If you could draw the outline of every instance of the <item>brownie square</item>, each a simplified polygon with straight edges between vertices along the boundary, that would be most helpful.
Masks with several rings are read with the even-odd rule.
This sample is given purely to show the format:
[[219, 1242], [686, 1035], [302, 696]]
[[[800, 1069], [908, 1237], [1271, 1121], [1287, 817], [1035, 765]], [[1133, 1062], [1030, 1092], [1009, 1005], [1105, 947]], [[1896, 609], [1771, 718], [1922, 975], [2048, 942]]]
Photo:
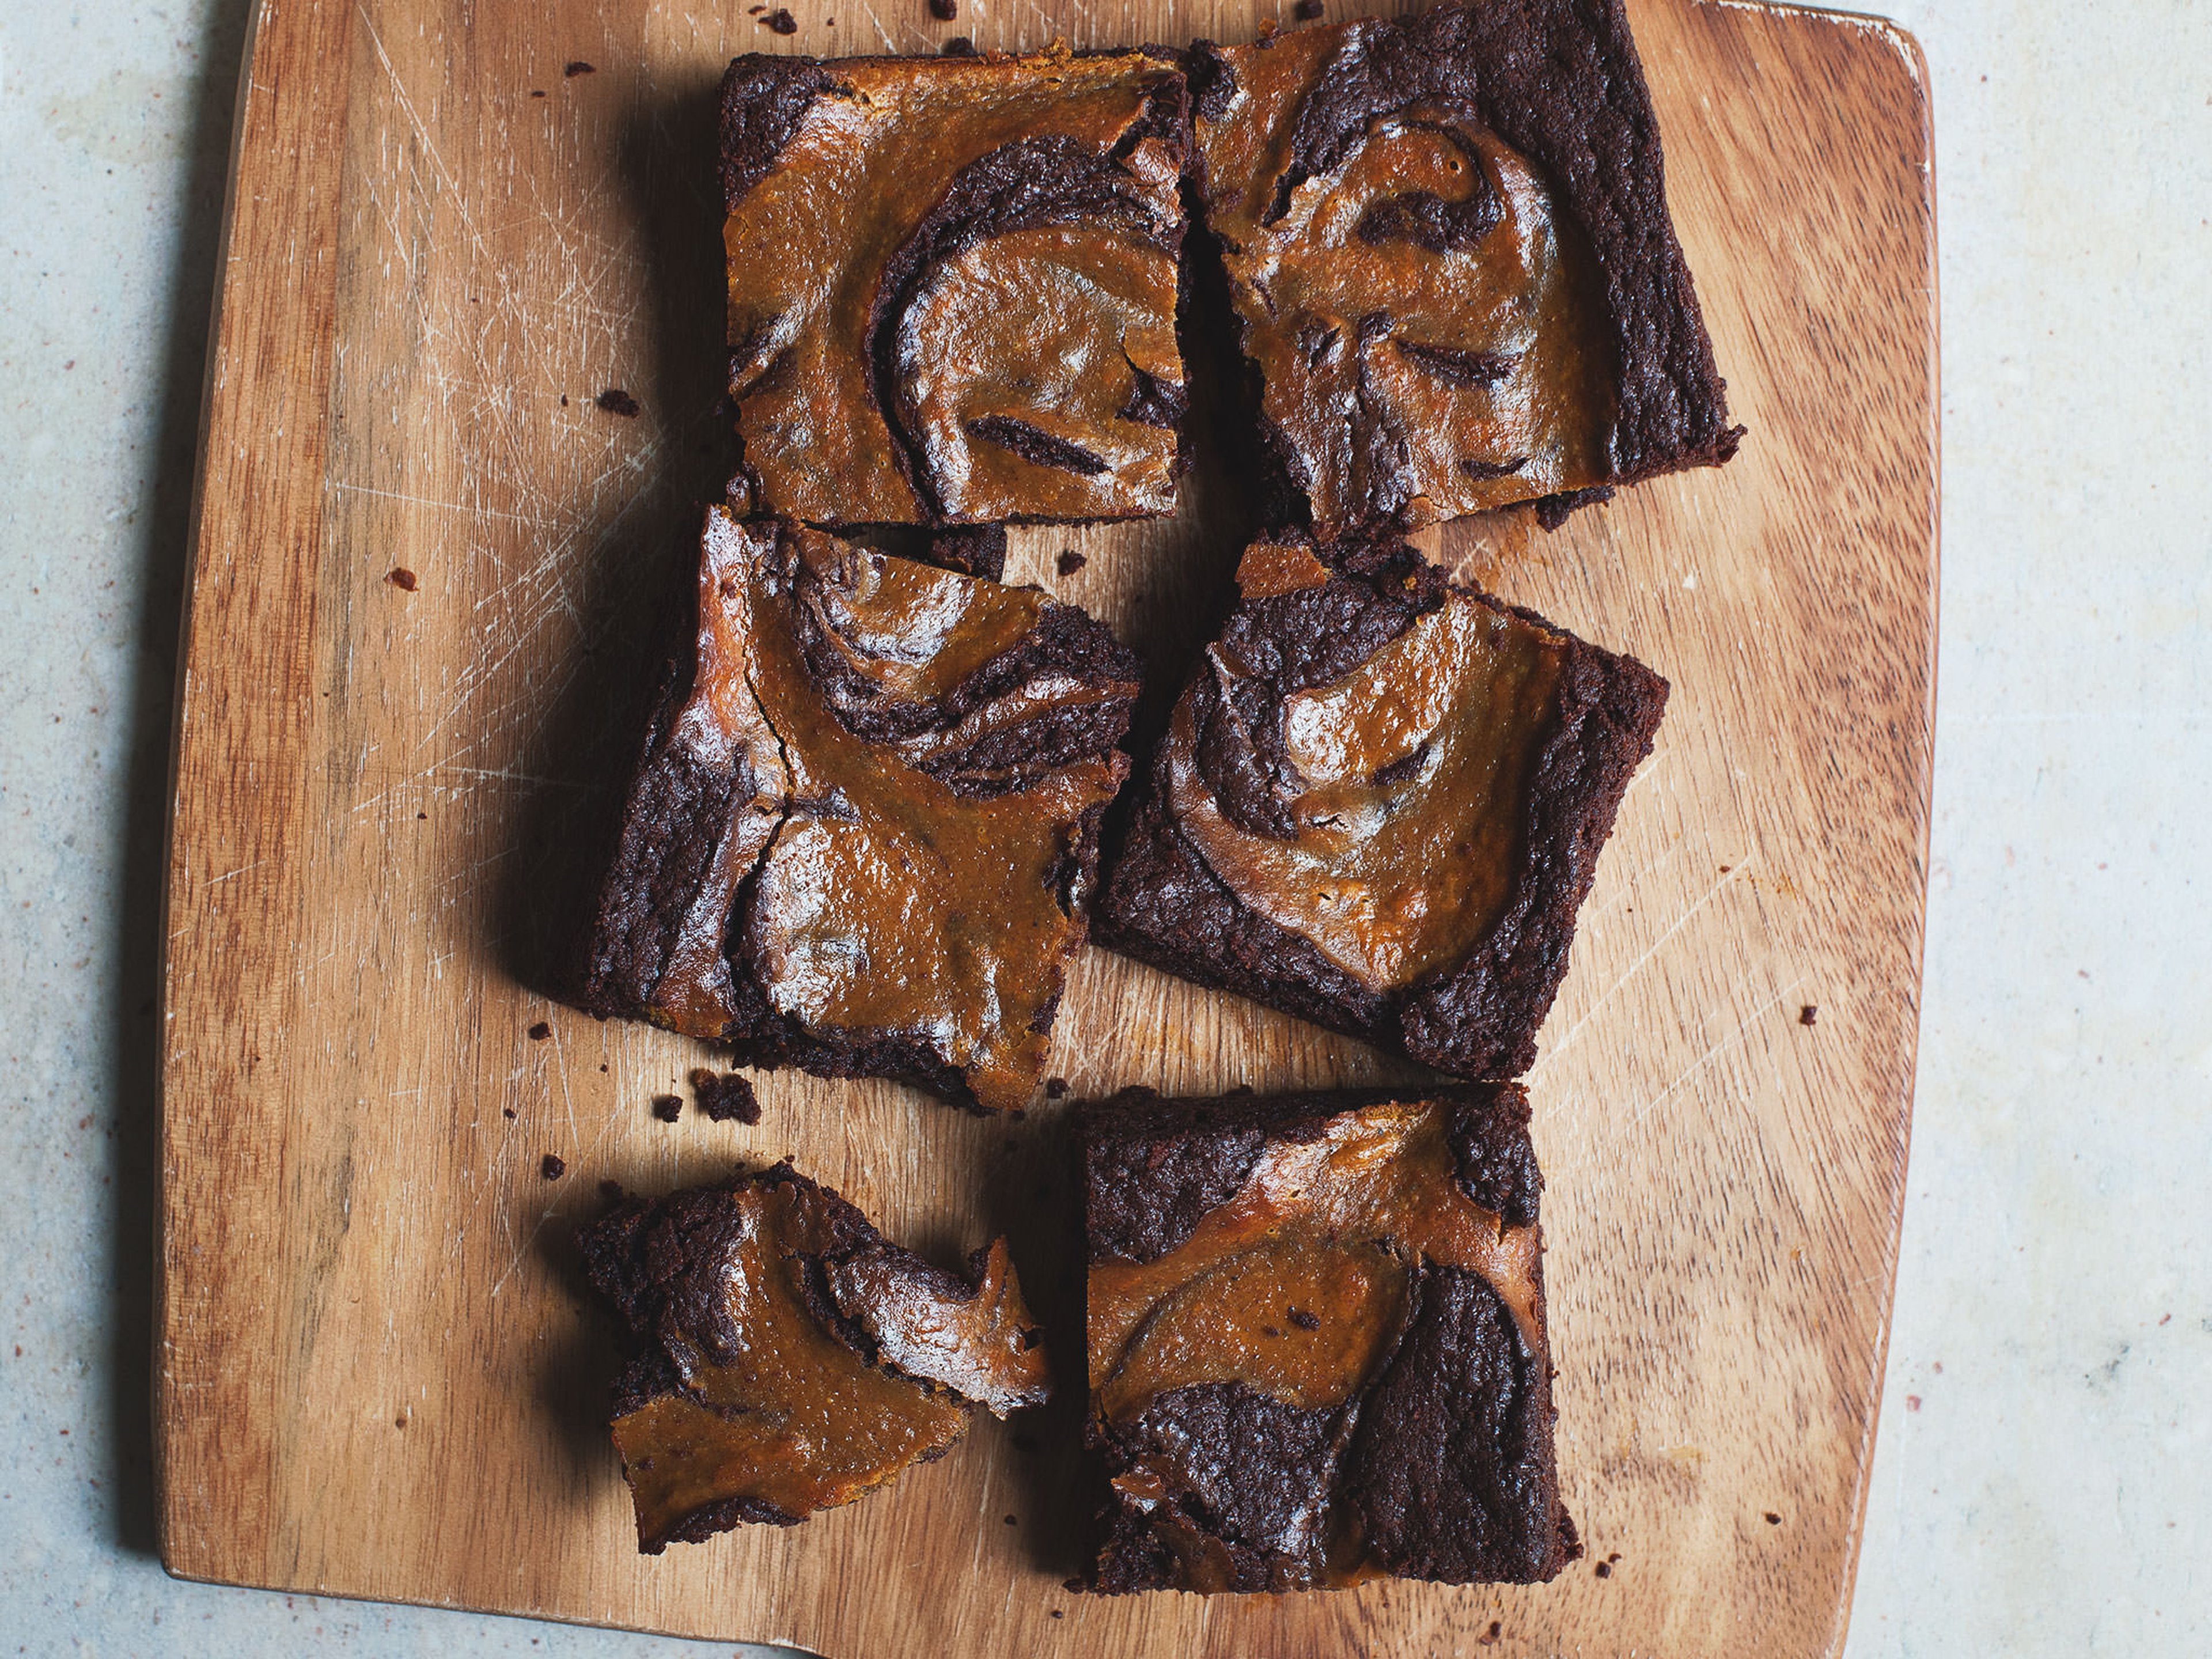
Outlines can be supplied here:
[[1129, 769], [1119, 748], [1139, 687], [1139, 661], [1097, 621], [1032, 587], [1012, 587], [895, 557], [782, 521], [740, 522], [717, 508], [706, 519], [696, 645], [659, 699], [599, 902], [583, 977], [583, 1006], [726, 1044], [746, 1064], [908, 1079], [983, 1110], [1022, 1107], [1038, 1081], [1067, 963], [1080, 945], [1097, 858], [1097, 822]]
[[1103, 1457], [1109, 1485], [1092, 1581], [1099, 1590], [1279, 1591], [1343, 1586], [1380, 1576], [1465, 1583], [1547, 1581], [1581, 1550], [1558, 1491], [1538, 1208], [1541, 1184], [1527, 1132], [1528, 1103], [1517, 1085], [1492, 1084], [1171, 1101], [1134, 1089], [1079, 1113], [1087, 1242], [1088, 1442]]
[[1188, 130], [1184, 81], [1174, 61], [1142, 52], [1072, 55], [1063, 48], [1038, 55], [820, 59], [750, 55], [733, 61], [724, 80], [721, 136], [732, 382], [752, 507], [817, 524], [1083, 521], [1160, 515], [1174, 507], [1185, 397], [1176, 328]]
[[1514, 1077], [1534, 1062], [1535, 1036], [1565, 970], [1576, 918], [1630, 777], [1650, 749], [1668, 687], [1644, 665], [1578, 641], [1530, 613], [1448, 581], [1409, 547], [1389, 542], [1325, 550], [1289, 538], [1250, 548], [1238, 568], [1241, 601], [1178, 702], [1100, 899], [1093, 930], [1100, 942], [1206, 985], [1232, 991], [1468, 1078]]
[[1295, 30], [1238, 47], [1197, 44], [1188, 61], [1203, 223], [1219, 247], [1255, 380], [1281, 521], [1305, 523], [1325, 538], [1374, 525], [1417, 526], [1536, 499], [1558, 510], [1583, 493], [1732, 456], [1737, 443], [1694, 293], [1666, 207], [1661, 140], [1620, 0], [1487, 0], [1483, 3]]
[[1001, 1416], [1047, 1397], [1048, 1373], [1002, 1238], [973, 1254], [963, 1279], [887, 1243], [854, 1206], [785, 1164], [649, 1201], [629, 1200], [579, 1234], [587, 1272], [621, 1318], [629, 1359], [615, 1386], [611, 1425], [633, 1497], [641, 1552], [659, 1554], [670, 1541], [699, 1541], [744, 1522], [795, 1525], [813, 1510], [850, 1502], [957, 1443], [977, 1405]]

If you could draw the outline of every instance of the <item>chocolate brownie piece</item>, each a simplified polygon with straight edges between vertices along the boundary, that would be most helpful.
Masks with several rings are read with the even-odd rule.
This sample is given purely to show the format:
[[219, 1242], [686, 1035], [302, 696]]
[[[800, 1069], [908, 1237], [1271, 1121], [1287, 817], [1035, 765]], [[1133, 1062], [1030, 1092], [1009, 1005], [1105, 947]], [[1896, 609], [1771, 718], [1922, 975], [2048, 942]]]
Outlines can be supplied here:
[[902, 1076], [985, 1110], [1021, 1107], [1038, 1081], [1067, 963], [1081, 944], [1097, 857], [1097, 823], [1130, 765], [1119, 749], [1139, 686], [1139, 661], [1100, 623], [1031, 587], [1009, 587], [894, 557], [778, 521], [740, 522], [715, 508], [704, 532], [696, 652], [660, 700], [600, 899], [584, 975], [584, 1006], [729, 1045], [749, 1065], [799, 1066], [823, 1074]]
[[1088, 1260], [1089, 1443], [1103, 1456], [1109, 1485], [1093, 1581], [1099, 1590], [1279, 1591], [1347, 1585], [1379, 1575], [1463, 1583], [1547, 1581], [1580, 1551], [1557, 1487], [1538, 1208], [1541, 1184], [1527, 1133], [1528, 1100], [1517, 1085], [1491, 1084], [1174, 1101], [1137, 1089], [1081, 1109]]
[[1668, 687], [1644, 665], [1578, 641], [1528, 612], [1449, 582], [1408, 546], [1386, 542], [1325, 549], [1289, 538], [1248, 550], [1238, 572], [1242, 599], [1177, 704], [1098, 904], [1093, 931], [1100, 942], [1206, 985], [1231, 990], [1468, 1078], [1513, 1077], [1533, 1063], [1535, 1035], [1564, 974], [1576, 918], [1630, 777], [1650, 749]]
[[1620, 0], [1484, 0], [1483, 3], [1296, 30], [1243, 46], [1194, 46], [1188, 67], [1204, 222], [1226, 264], [1280, 495], [1275, 511], [1328, 537], [1382, 523], [1413, 526], [1727, 460], [1738, 444], [1689, 275], [1666, 210], [1660, 137]]
[[615, 1387], [611, 1426], [633, 1495], [641, 1552], [659, 1554], [670, 1541], [698, 1541], [744, 1522], [794, 1525], [813, 1510], [848, 1503], [954, 1444], [977, 1405], [1001, 1416], [1047, 1398], [1048, 1369], [1002, 1239], [974, 1254], [963, 1279], [887, 1243], [854, 1206], [785, 1164], [650, 1201], [627, 1200], [579, 1236], [589, 1276], [622, 1318], [629, 1358]]
[[750, 55], [733, 61], [724, 81], [721, 137], [732, 381], [753, 507], [818, 524], [1076, 521], [1157, 516], [1174, 507], [1185, 397], [1176, 329], [1188, 127], [1183, 77], [1173, 60], [1146, 52], [1073, 55], [1059, 48], [1040, 55], [815, 59]]

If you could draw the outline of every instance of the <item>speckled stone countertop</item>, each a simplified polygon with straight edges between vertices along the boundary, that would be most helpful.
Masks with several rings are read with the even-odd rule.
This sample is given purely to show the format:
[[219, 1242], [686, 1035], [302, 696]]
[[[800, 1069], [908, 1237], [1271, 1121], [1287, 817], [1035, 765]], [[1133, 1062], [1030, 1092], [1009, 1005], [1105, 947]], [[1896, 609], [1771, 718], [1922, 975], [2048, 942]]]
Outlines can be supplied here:
[[[1943, 587], [1935, 825], [1922, 1053], [1895, 1327], [1848, 1651], [1856, 1659], [1915, 1655], [2198, 1655], [2212, 1650], [2212, 448], [2202, 413], [2212, 378], [2212, 5], [2173, 0], [2087, 10], [2055, 0], [1930, 0], [1899, 9], [1928, 52], [1937, 137], [1943, 309]], [[206, 323], [246, 0], [13, 0], [0, 9], [0, 823], [1, 1255], [15, 1273], [0, 1318], [0, 1651], [80, 1655], [655, 1655], [730, 1649], [520, 1621], [194, 1586], [167, 1580], [154, 1558], [147, 1400], [154, 1145], [154, 1006], [171, 684]]]

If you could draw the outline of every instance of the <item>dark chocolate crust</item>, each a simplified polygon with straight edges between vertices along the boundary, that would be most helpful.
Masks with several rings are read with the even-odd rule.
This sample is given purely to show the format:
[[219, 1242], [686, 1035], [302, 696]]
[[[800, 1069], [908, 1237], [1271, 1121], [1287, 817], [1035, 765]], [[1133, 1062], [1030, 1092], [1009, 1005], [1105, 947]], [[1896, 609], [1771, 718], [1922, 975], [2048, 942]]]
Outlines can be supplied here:
[[[957, 796], [983, 799], [1029, 787], [1056, 767], [1113, 756], [1127, 731], [1141, 678], [1142, 662], [1103, 624], [1075, 607], [1048, 599], [1034, 629], [936, 697], [887, 703], [856, 678], [804, 605], [793, 612], [800, 653], [811, 691], [846, 731], [873, 745], [948, 732], [976, 709], [1040, 677], [1097, 688], [1106, 695], [1024, 719], [922, 763]], [[606, 876], [601, 884], [580, 981], [580, 1006], [599, 1017], [645, 1018], [738, 812], [757, 791], [742, 755], [702, 746], [689, 737], [679, 718], [693, 690], [695, 659], [670, 663], [654, 708]], [[888, 1076], [915, 1083], [967, 1107], [976, 1104], [964, 1073], [946, 1064], [925, 1040], [890, 1031], [811, 1028], [770, 1005], [750, 927], [750, 881], [738, 895], [720, 972], [732, 1018], [716, 1036], [742, 1063], [767, 1067], [794, 1066], [826, 1077]], [[1071, 823], [1067, 849], [1048, 884], [1062, 913], [1079, 920], [1087, 914], [1096, 878], [1102, 804]], [[789, 801], [781, 809], [791, 817], [839, 811], [836, 802]], [[781, 538], [798, 534], [787, 526], [754, 525]]]
[[[1356, 21], [1293, 124], [1275, 198], [1279, 205], [1303, 180], [1332, 169], [1375, 118], [1424, 104], [1464, 109], [1543, 171], [1593, 247], [1617, 352], [1617, 409], [1607, 449], [1611, 483], [1628, 483], [1691, 465], [1723, 464], [1734, 455], [1744, 428], [1732, 424], [1699, 303], [1668, 210], [1661, 136], [1621, 0], [1487, 0], [1485, 3]], [[1186, 58], [1193, 107], [1201, 118], [1226, 103], [1235, 71], [1212, 41], [1192, 46]], [[1367, 240], [1400, 234], [1442, 246], [1454, 231], [1416, 203], [1390, 224], [1361, 225]], [[1276, 502], [1295, 508], [1303, 494], [1295, 465], [1279, 439], [1274, 445]], [[1602, 497], [1587, 490], [1547, 499], [1538, 510], [1550, 529], [1572, 507]]]
[[[1091, 1417], [1086, 1435], [1109, 1482], [1091, 1583], [1104, 1594], [1188, 1587], [1190, 1557], [1202, 1549], [1231, 1591], [1281, 1591], [1318, 1584], [1346, 1548], [1393, 1576], [1459, 1583], [1543, 1583], [1581, 1553], [1558, 1489], [1548, 1345], [1531, 1346], [1498, 1293], [1479, 1275], [1431, 1262], [1414, 1266], [1405, 1316], [1364, 1388], [1340, 1407], [1297, 1407], [1237, 1382], [1202, 1384], [1160, 1394], [1126, 1423]], [[1235, 1196], [1266, 1146], [1315, 1138], [1337, 1114], [1413, 1097], [1441, 1103], [1462, 1191], [1514, 1227], [1537, 1224], [1541, 1182], [1528, 1134], [1528, 1099], [1518, 1085], [1492, 1084], [1169, 1100], [1140, 1088], [1078, 1108], [1091, 1263], [1156, 1261], [1181, 1246], [1210, 1211]], [[1166, 1486], [1158, 1502], [1137, 1502], [1112, 1481], [1136, 1471]]]
[[[1316, 1023], [1405, 1053], [1440, 1070], [1470, 1079], [1516, 1076], [1534, 1062], [1536, 1035], [1564, 975], [1576, 919], [1629, 781], [1650, 749], [1668, 695], [1667, 682], [1641, 664], [1562, 634], [1536, 614], [1455, 586], [1448, 589], [1543, 626], [1566, 643], [1551, 730], [1534, 772], [1510, 894], [1497, 926], [1464, 957], [1390, 993], [1377, 993], [1326, 957], [1311, 941], [1251, 909], [1217, 874], [1180, 829], [1170, 810], [1165, 757], [1155, 757], [1148, 787], [1111, 859], [1091, 927], [1097, 942], [1211, 988], [1237, 993]], [[1224, 629], [1244, 661], [1266, 665], [1269, 705], [1279, 711], [1282, 694], [1342, 675], [1443, 601], [1448, 586], [1408, 547], [1373, 544], [1353, 550], [1321, 550], [1336, 569], [1328, 585], [1242, 605]], [[1199, 701], [1200, 759], [1226, 817], [1255, 834], [1285, 833], [1267, 820], [1279, 797], [1261, 773], [1279, 752], [1280, 733], [1259, 712], [1229, 709], [1204, 673], [1184, 695]], [[1209, 745], [1210, 723], [1218, 714], [1242, 741]]]

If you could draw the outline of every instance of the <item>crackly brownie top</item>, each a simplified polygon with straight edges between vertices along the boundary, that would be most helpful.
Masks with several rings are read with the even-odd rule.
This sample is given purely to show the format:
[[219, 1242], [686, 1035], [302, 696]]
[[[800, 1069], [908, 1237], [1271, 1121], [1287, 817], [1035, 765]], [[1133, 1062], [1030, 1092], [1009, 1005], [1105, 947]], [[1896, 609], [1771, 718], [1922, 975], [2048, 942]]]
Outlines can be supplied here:
[[[1545, 1349], [1537, 1214], [1540, 1181], [1527, 1139], [1527, 1098], [1515, 1085], [1185, 1102], [1131, 1091], [1085, 1112], [1089, 1382], [1118, 1502], [1169, 1561], [1135, 1570], [1109, 1559], [1102, 1588], [1273, 1589], [1354, 1582], [1372, 1571], [1421, 1571], [1389, 1542], [1387, 1489], [1403, 1488], [1350, 1443], [1363, 1415], [1381, 1420], [1402, 1406], [1406, 1389], [1392, 1381], [1402, 1354], [1434, 1336], [1439, 1310], [1479, 1286], [1504, 1323], [1485, 1343], [1504, 1343], [1504, 1399], [1530, 1383]], [[1532, 1486], [1527, 1528], [1539, 1571], [1554, 1554], [1555, 1520]], [[1488, 1452], [1510, 1460], [1524, 1424]], [[1461, 1492], [1449, 1500], [1465, 1509], [1498, 1496]], [[1549, 1470], [1548, 1454], [1530, 1447], [1528, 1471]]]
[[1244, 349], [1264, 374], [1263, 413], [1275, 454], [1322, 534], [1386, 520], [1414, 525], [1634, 477], [1734, 452], [1710, 347], [1666, 210], [1658, 136], [1625, 20], [1613, 1], [1495, 0], [1490, 3], [1299, 30], [1243, 47], [1194, 49], [1192, 102], [1207, 225], [1220, 240], [1245, 331]]
[[1174, 64], [1139, 53], [1075, 56], [1060, 51], [1028, 57], [808, 59], [751, 55], [733, 61], [724, 82], [722, 138], [732, 387], [758, 506], [816, 523], [1081, 520], [1158, 514], [1172, 507], [1184, 380], [1175, 333], [1186, 136], [1183, 80]]
[[975, 1404], [1001, 1414], [1047, 1396], [1048, 1371], [1002, 1239], [977, 1252], [963, 1281], [884, 1241], [860, 1212], [835, 1193], [781, 1165], [753, 1176], [623, 1206], [583, 1231], [580, 1241], [593, 1282], [615, 1304], [636, 1355], [618, 1383], [612, 1429], [633, 1492], [641, 1547], [655, 1552], [672, 1539], [696, 1540], [740, 1521], [797, 1522], [813, 1510], [847, 1503], [957, 1440]]
[[1443, 579], [1404, 546], [1369, 548], [1334, 569], [1304, 544], [1261, 544], [1249, 550], [1237, 572], [1243, 599], [1176, 708], [1157, 766], [1166, 811], [1187, 842], [1246, 907], [1313, 944], [1329, 961], [1373, 992], [1394, 990], [1458, 960], [1494, 927], [1510, 897], [1530, 782], [1556, 720], [1553, 702], [1569, 638]]
[[819, 532], [735, 521], [718, 510], [709, 515], [700, 583], [700, 628], [694, 682], [665, 740], [696, 765], [735, 777], [719, 837], [692, 870], [696, 884], [673, 900], [644, 895], [613, 932], [629, 979], [649, 986], [644, 1012], [670, 1028], [714, 1039], [738, 1030], [741, 986], [765, 1000], [768, 1014], [814, 1033], [864, 1041], [888, 1035], [927, 1048], [987, 1109], [1020, 1106], [1035, 1086], [1066, 963], [1081, 942], [1081, 849], [1128, 768], [1118, 744], [1139, 687], [1137, 660], [1097, 622], [1032, 588], [1009, 587], [854, 547]]

